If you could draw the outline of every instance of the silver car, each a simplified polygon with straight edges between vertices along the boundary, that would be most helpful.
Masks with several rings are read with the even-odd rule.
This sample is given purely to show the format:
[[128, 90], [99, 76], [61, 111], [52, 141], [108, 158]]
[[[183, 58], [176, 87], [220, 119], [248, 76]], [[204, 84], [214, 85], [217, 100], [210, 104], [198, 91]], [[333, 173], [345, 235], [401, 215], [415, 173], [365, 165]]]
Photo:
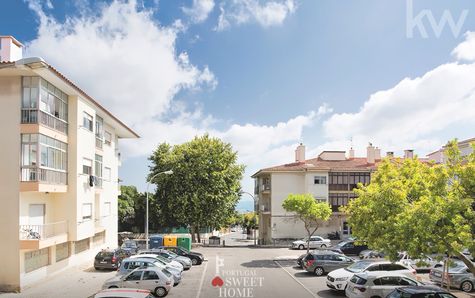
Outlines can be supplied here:
[[[465, 292], [470, 292], [474, 290], [475, 282], [475, 277], [464, 263], [460, 261], [451, 261], [448, 271], [448, 276], [444, 280], [444, 285], [450, 284], [452, 287], [459, 288]], [[438, 267], [431, 270], [429, 276], [430, 280], [435, 283], [440, 284], [442, 283], [443, 267]]]
[[173, 252], [166, 250], [158, 250], [152, 253], [157, 254], [170, 260], [174, 260], [182, 264], [185, 270], [191, 268], [192, 264], [192, 262], [190, 258], [178, 255]]
[[178, 285], [181, 281], [182, 278], [181, 271], [172, 267], [167, 267], [167, 265], [161, 261], [156, 259], [148, 258], [131, 257], [123, 260], [120, 267], [119, 267], [117, 275], [123, 275], [128, 273], [132, 271], [137, 268], [150, 268], [157, 267], [161, 269], [167, 269], [172, 275], [174, 282], [174, 286]]
[[138, 268], [123, 276], [117, 276], [110, 279], [105, 282], [102, 289], [123, 288], [135, 288], [149, 290], [159, 297], [163, 297], [168, 294], [172, 287], [173, 281], [172, 274], [165, 269], [157, 267], [151, 267], [147, 268]]

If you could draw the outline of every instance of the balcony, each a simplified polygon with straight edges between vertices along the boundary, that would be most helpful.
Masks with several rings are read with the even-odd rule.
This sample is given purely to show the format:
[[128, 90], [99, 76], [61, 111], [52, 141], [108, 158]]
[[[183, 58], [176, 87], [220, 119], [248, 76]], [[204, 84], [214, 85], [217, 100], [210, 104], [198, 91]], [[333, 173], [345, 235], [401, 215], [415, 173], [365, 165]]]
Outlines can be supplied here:
[[266, 184], [262, 184], [261, 187], [261, 192], [264, 193], [270, 193], [271, 189], [271, 184], [269, 183], [264, 183]]
[[265, 214], [269, 214], [271, 213], [271, 209], [270, 204], [261, 204], [260, 203], [259, 208], [260, 213]]
[[51, 192], [67, 192], [67, 172], [41, 168], [37, 167], [21, 167], [21, 191], [28, 191]]
[[[68, 127], [67, 122], [63, 120], [45, 112], [37, 109], [21, 109], [21, 123], [32, 124], [41, 124], [67, 135]], [[38, 116], [39, 113], [39, 118]]]
[[51, 223], [40, 225], [20, 225], [19, 239], [20, 241], [20, 249], [41, 249], [53, 245], [63, 243], [68, 241], [68, 228], [67, 221], [61, 221], [59, 222]]

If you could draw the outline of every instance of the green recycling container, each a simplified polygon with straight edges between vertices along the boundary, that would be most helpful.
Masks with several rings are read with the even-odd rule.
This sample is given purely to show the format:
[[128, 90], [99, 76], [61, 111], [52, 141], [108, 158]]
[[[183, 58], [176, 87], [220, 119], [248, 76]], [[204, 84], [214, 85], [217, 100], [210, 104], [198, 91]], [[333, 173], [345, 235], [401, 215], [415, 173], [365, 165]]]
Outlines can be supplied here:
[[191, 235], [189, 234], [179, 234], [177, 238], [177, 246], [180, 247], [187, 249], [189, 252], [191, 249]]

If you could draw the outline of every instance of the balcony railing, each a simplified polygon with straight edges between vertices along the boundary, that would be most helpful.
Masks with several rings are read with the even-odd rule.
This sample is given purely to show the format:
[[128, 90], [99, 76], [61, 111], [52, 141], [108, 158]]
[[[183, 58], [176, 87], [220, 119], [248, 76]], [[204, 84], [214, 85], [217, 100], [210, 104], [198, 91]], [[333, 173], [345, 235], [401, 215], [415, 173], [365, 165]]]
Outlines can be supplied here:
[[20, 240], [44, 240], [56, 236], [67, 233], [68, 230], [67, 221], [58, 222], [40, 225], [20, 225], [20, 231], [19, 236]]
[[271, 189], [271, 184], [269, 183], [265, 183], [267, 184], [262, 184], [261, 187], [261, 191], [270, 191]]
[[97, 188], [102, 189], [103, 187], [103, 178], [101, 177], [97, 177], [97, 175], [94, 179], [94, 184]]
[[54, 170], [40, 168], [34, 167], [22, 167], [21, 170], [21, 181], [32, 181], [41, 182], [49, 184], [63, 185], [67, 185], [67, 172], [58, 171]]
[[103, 139], [97, 136], [96, 135], [96, 140], [95, 144], [96, 148], [101, 149], [103, 148]]
[[258, 211], [265, 212], [271, 212], [271, 209], [269, 204], [261, 204], [260, 206], [260, 210]]
[[[21, 119], [22, 123], [39, 123], [49, 127], [65, 134], [67, 134], [68, 126], [67, 122], [54, 116], [40, 110], [34, 109], [22, 109], [21, 114]], [[39, 120], [38, 117], [38, 112], [39, 114]]]

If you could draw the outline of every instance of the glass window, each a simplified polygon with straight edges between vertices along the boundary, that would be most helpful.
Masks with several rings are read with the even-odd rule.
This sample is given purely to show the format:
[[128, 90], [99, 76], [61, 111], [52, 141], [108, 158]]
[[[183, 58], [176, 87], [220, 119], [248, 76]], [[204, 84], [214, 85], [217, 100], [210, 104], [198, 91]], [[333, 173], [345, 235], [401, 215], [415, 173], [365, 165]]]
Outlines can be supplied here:
[[112, 135], [110, 132], [106, 131], [105, 132], [104, 134], [105, 144], [110, 145], [111, 145]]
[[314, 184], [326, 184], [326, 177], [324, 176], [315, 176], [314, 179]]
[[143, 271], [135, 271], [133, 272], [132, 272], [127, 276], [125, 280], [140, 280], [142, 275]]
[[399, 277], [399, 285], [410, 286], [417, 286], [417, 282], [414, 281], [408, 278], [401, 277], [400, 279]]
[[159, 278], [158, 274], [154, 271], [150, 271], [146, 270], [148, 271], [144, 271], [143, 275], [142, 280], [159, 280]]
[[96, 135], [97, 137], [102, 139], [103, 137], [103, 119], [100, 117], [96, 115]]
[[85, 158], [83, 158], [83, 169], [82, 173], [88, 175], [92, 175], [92, 160]]
[[87, 129], [92, 132], [93, 130], [93, 118], [92, 116], [85, 112], [83, 112], [83, 127]]
[[96, 154], [95, 157], [95, 176], [99, 178], [102, 178], [102, 156]]
[[92, 204], [90, 203], [84, 203], [82, 206], [82, 216], [83, 220], [86, 219], [92, 219]]

